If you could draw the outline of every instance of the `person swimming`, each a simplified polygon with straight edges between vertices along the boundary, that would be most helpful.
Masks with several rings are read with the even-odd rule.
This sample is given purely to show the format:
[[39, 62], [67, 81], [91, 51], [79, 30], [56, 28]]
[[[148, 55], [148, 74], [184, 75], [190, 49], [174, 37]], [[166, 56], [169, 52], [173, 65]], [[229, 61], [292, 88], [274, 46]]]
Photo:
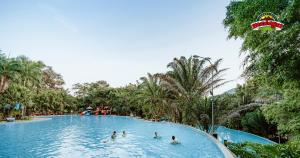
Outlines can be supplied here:
[[111, 140], [112, 138], [113, 140], [117, 137], [116, 132], [115, 130], [111, 136]]
[[125, 137], [126, 137], [126, 133], [127, 132], [123, 131], [122, 136]]
[[175, 136], [172, 136], [172, 140], [171, 144], [176, 145], [176, 144], [180, 144], [180, 142], [176, 140]]
[[[112, 135], [111, 136], [111, 140], [114, 141], [117, 136], [116, 131], [113, 131]], [[103, 143], [108, 143], [109, 142], [108, 138], [107, 140], [104, 140]]]
[[156, 139], [160, 139], [162, 137], [160, 136], [159, 136], [157, 132], [153, 133], [156, 135], [152, 138]]

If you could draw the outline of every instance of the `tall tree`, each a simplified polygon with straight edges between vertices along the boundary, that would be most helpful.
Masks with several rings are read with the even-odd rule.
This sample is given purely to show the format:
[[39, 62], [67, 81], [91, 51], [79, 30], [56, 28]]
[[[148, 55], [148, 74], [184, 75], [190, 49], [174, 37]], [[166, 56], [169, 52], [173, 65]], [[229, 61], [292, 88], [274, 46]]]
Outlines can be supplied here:
[[200, 98], [209, 93], [212, 86], [216, 88], [224, 84], [224, 79], [222, 79], [222, 74], [228, 69], [219, 69], [220, 64], [222, 60], [221, 58], [210, 65], [206, 66], [207, 60], [203, 59], [198, 56], [192, 56], [187, 59], [183, 56], [179, 58], [174, 58], [173, 61], [168, 64], [168, 66], [171, 70], [166, 73], [160, 75], [162, 82], [162, 86], [164, 87], [177, 98], [179, 107], [179, 121], [190, 122], [197, 116], [193, 116], [192, 110], [193, 111], [192, 107], [194, 103], [199, 103], [199, 98]]
[[0, 52], [0, 93], [2, 93], [8, 88], [11, 81], [16, 79], [22, 70], [22, 66], [20, 62], [14, 58], [9, 58], [5, 56], [5, 55]]
[[[260, 83], [259, 84], [268, 86], [284, 93], [283, 99], [270, 105], [265, 106], [263, 112], [267, 119], [278, 125], [278, 129], [283, 133], [294, 136], [299, 135], [299, 121], [300, 109], [299, 105], [300, 99], [298, 94], [300, 87], [300, 4], [300, 0], [276, 0], [272, 1], [258, 0], [245, 0], [243, 1], [232, 1], [227, 8], [226, 18], [224, 20], [225, 27], [228, 28], [229, 34], [228, 38], [239, 38], [243, 39], [242, 52], [246, 52], [245, 64], [246, 68], [245, 75], [251, 78], [259, 78]], [[258, 16], [264, 12], [271, 12], [278, 16], [276, 20], [284, 24], [283, 29], [279, 31], [274, 30], [268, 31], [252, 30], [250, 26], [251, 23], [256, 21]]]
[[31, 87], [38, 88], [42, 80], [42, 67], [44, 67], [44, 65], [42, 62], [38, 62], [30, 60], [30, 59], [25, 56], [19, 56], [15, 59], [17, 60], [21, 63], [22, 67], [19, 78], [18, 77], [18, 82], [24, 86], [29, 87]]
[[44, 88], [48, 88], [57, 89], [62, 88], [62, 87], [64, 83], [64, 81], [61, 75], [55, 72], [52, 67], [48, 66], [44, 66], [43, 70], [42, 71], [42, 87]]
[[145, 104], [150, 104], [151, 108], [150, 107], [151, 111], [150, 112], [154, 118], [162, 117], [165, 107], [166, 99], [164, 96], [165, 94], [161, 86], [160, 85], [160, 81], [158, 76], [148, 73], [147, 76], [148, 77], [141, 77], [142, 83], [142, 85], [141, 83], [143, 97], [145, 98]]
[[[246, 53], [245, 63], [246, 69], [245, 74], [248, 76], [268, 76], [265, 83], [275, 84], [278, 86], [282, 86], [285, 81], [296, 81], [300, 84], [300, 40], [299, 36], [300, 32], [300, 0], [276, 0], [272, 1], [260, 0], [245, 0], [243, 1], [232, 1], [227, 8], [226, 18], [224, 20], [225, 27], [228, 28], [229, 33], [228, 38], [239, 38], [243, 39], [242, 49], [241, 50]], [[265, 12], [271, 12], [278, 16], [277, 21], [278, 21], [284, 24], [282, 31], [268, 31], [252, 30], [250, 25], [257, 20], [258, 16]]]

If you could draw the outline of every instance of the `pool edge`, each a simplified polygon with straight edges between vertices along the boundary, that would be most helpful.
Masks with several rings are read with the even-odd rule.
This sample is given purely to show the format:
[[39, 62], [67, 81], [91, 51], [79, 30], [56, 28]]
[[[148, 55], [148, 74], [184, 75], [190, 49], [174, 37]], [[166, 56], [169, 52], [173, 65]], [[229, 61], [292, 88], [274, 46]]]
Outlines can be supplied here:
[[271, 143], [269, 144], [278, 144], [278, 143], [273, 141], [269, 139], [255, 134], [243, 131], [229, 128], [223, 126], [223, 128], [225, 128], [229, 130], [236, 131], [242, 133], [248, 134], [253, 136], [258, 137], [269, 142]]
[[234, 153], [233, 153], [223, 144], [217, 139], [216, 139], [211, 135], [194, 127], [187, 125], [178, 123], [168, 122], [171, 123], [184, 126], [188, 128], [191, 128], [208, 136], [208, 138], [212, 140], [218, 147], [222, 152], [225, 158], [236, 158], [236, 154], [235, 156]]
[[[218, 140], [216, 139], [211, 135], [207, 133], [203, 132], [204, 133], [217, 145], [222, 152], [224, 154], [225, 158], [236, 158], [236, 154], [235, 156], [234, 153], [233, 153], [223, 144]], [[200, 129], [199, 131], [201, 132]]]
[[20, 121], [20, 120], [12, 122], [0, 122], [0, 125], [17, 124], [30, 123], [36, 122], [47, 121], [52, 119], [53, 118], [43, 117], [45, 118], [39, 117], [34, 117], [30, 120], [24, 120]]
[[[171, 122], [165, 122], [168, 123], [184, 126], [188, 128], [190, 128], [197, 131], [202, 133], [208, 136], [208, 138], [212, 140], [217, 146], [221, 151], [223, 154], [225, 158], [236, 158], [236, 155], [229, 150], [229, 149], [218, 140], [216, 139], [211, 135], [194, 127], [184, 124], [177, 123]], [[154, 122], [152, 121], [146, 120], [141, 118], [129, 116], [120, 116], [123, 117], [127, 117], [140, 120], [148, 122]]]

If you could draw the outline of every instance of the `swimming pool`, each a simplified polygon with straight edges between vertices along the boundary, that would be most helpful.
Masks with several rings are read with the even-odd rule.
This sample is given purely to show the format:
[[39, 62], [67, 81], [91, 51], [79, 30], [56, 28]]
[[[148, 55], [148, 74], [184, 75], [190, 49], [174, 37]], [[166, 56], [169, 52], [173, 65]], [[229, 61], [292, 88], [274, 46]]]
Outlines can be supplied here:
[[218, 134], [219, 141], [223, 142], [225, 138], [226, 139], [230, 142], [236, 143], [240, 143], [248, 141], [251, 142], [263, 144], [272, 144], [276, 143], [272, 141], [262, 137], [249, 133], [232, 129], [227, 128], [222, 126], [219, 126], [216, 131]]
[[[123, 158], [131, 157], [152, 158], [161, 157], [165, 158], [169, 157], [176, 158], [199, 158], [225, 158], [224, 154], [215, 142], [204, 133], [189, 127], [172, 123], [164, 123], [150, 122], [129, 117], [109, 116], [54, 116], [50, 120], [22, 123], [8, 123], [0, 124], [0, 157], [61, 157], [65, 158], [88, 157], [108, 157], [115, 158], [119, 157]], [[182, 144], [177, 145], [170, 145], [171, 135], [175, 135]], [[114, 142], [109, 138], [113, 130], [117, 130], [117, 137]], [[156, 130], [162, 138], [158, 140], [152, 138]], [[124, 129], [127, 133], [126, 138], [120, 135]], [[105, 140], [109, 140], [106, 144]]]

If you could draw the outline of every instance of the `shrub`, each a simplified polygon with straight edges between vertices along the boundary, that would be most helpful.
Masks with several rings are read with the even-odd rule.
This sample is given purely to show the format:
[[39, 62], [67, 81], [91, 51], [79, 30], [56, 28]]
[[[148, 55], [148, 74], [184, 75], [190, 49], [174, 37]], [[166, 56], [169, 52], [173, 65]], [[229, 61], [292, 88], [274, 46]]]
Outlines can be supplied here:
[[290, 142], [285, 144], [268, 144], [264, 145], [264, 144], [251, 143], [251, 142], [242, 143], [234, 144], [236, 143], [229, 144], [228, 148], [235, 154], [239, 157], [244, 158], [299, 158], [300, 156], [300, 143], [295, 141], [294, 142]]
[[0, 113], [0, 121], [4, 119], [4, 117], [3, 113]]
[[13, 110], [10, 112], [10, 116], [15, 117], [17, 119], [21, 119], [22, 115], [20, 110]]

